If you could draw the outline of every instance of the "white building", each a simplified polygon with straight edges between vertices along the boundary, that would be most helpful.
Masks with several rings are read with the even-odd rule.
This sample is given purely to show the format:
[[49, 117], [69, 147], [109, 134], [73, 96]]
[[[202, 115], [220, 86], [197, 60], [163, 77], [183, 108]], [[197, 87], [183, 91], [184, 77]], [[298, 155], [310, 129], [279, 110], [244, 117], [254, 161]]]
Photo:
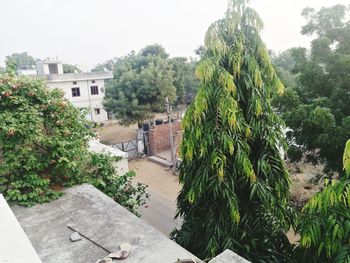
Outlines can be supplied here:
[[113, 78], [112, 72], [104, 72], [100, 73], [96, 72], [74, 73], [63, 73], [63, 67], [61, 62], [56, 60], [47, 59], [36, 63], [38, 77], [45, 80], [50, 88], [60, 88], [64, 93], [64, 97], [74, 105], [77, 107], [82, 107], [90, 109], [90, 111], [87, 117], [90, 120], [94, 122], [102, 122], [108, 120], [108, 113], [104, 110], [103, 105], [104, 91], [105, 81]]

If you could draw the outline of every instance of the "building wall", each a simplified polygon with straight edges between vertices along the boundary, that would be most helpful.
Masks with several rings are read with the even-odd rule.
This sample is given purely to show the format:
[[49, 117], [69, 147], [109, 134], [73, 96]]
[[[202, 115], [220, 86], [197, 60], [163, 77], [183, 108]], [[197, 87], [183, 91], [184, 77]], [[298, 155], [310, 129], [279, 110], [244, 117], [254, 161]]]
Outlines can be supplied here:
[[[108, 116], [106, 112], [103, 107], [104, 89], [104, 79], [96, 79], [94, 84], [92, 80], [78, 80], [74, 82], [74, 80], [64, 81], [54, 80], [56, 81], [47, 81], [48, 86], [51, 88], [59, 88], [64, 92], [64, 96], [68, 101], [72, 102], [74, 106], [79, 107], [83, 107], [91, 109], [88, 115], [87, 114], [87, 119], [96, 122], [102, 122], [108, 120]], [[80, 96], [76, 97], [72, 97], [72, 88], [79, 87], [80, 91]], [[91, 86], [98, 86], [98, 90], [99, 94], [95, 95], [91, 95]], [[100, 109], [100, 114], [96, 113], [95, 109]]]
[[[166, 151], [171, 149], [170, 136], [169, 134], [170, 130], [169, 125], [170, 124], [166, 123], [165, 124], [157, 125], [151, 128], [148, 133], [149, 145], [150, 152], [153, 156], [154, 155], [160, 152]], [[182, 133], [181, 122], [177, 121], [176, 121], [172, 124], [172, 128], [174, 139], [175, 146], [177, 149], [181, 142], [182, 138]]]

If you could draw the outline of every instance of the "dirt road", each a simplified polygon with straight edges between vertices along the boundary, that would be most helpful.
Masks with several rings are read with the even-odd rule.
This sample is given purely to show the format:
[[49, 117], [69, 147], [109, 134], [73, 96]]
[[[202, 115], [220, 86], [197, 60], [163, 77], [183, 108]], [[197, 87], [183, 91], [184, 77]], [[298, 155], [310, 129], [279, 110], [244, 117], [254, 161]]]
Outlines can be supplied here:
[[181, 224], [180, 220], [175, 220], [174, 218], [176, 211], [176, 197], [181, 188], [178, 182], [178, 177], [164, 167], [151, 162], [146, 159], [137, 159], [129, 162], [129, 169], [136, 171], [136, 176], [134, 180], [148, 185], [149, 186], [148, 191], [151, 195], [149, 202], [140, 209], [142, 219], [164, 234], [168, 236], [173, 229], [180, 226]]

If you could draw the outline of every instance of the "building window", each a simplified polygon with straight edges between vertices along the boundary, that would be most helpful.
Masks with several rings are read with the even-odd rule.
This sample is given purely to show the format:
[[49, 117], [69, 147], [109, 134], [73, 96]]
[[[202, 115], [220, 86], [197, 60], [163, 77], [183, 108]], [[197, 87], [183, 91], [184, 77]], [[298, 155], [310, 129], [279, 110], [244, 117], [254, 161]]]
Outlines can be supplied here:
[[92, 86], [90, 87], [91, 91], [91, 94], [94, 95], [98, 95], [99, 93], [98, 86]]
[[77, 85], [77, 82], [75, 81], [73, 81], [73, 85]]
[[92, 83], [95, 83], [95, 80], [92, 80]]
[[100, 109], [98, 108], [93, 109], [95, 110], [95, 115], [99, 115], [100, 113]]
[[79, 97], [80, 95], [80, 88], [79, 87], [75, 87], [71, 89], [72, 91], [72, 97]]

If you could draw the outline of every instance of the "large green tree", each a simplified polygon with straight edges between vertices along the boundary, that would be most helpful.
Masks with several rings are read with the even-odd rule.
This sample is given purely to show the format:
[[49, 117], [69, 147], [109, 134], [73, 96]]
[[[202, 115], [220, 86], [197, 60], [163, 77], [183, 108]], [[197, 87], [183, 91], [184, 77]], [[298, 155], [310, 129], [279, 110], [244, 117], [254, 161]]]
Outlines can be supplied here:
[[172, 66], [163, 48], [157, 45], [154, 46], [148, 46], [143, 49], [137, 54], [133, 52], [125, 57], [117, 60], [114, 66], [114, 78], [106, 87], [105, 106], [108, 111], [114, 113], [115, 117], [124, 125], [128, 125], [132, 123], [139, 122], [139, 123], [153, 115], [153, 112], [159, 112], [164, 110], [164, 106], [165, 97], [169, 98], [170, 102], [174, 102], [176, 98], [176, 89], [174, 85], [174, 74]]
[[282, 117], [291, 129], [287, 134], [290, 143], [289, 156], [293, 161], [302, 159], [315, 164], [320, 163], [325, 165], [325, 172], [331, 174], [335, 172], [342, 174], [341, 168], [343, 147], [346, 140], [350, 135], [350, 74], [350, 35], [349, 6], [338, 5], [328, 8], [321, 8], [318, 12], [308, 7], [302, 12], [308, 22], [302, 29], [302, 33], [314, 37], [310, 53], [305, 48], [294, 48], [288, 52], [293, 58], [288, 57], [290, 62], [287, 68], [286, 63], [282, 63], [285, 56], [276, 63], [297, 77], [297, 85], [289, 88], [284, 96], [275, 100], [275, 104], [282, 113]]
[[30, 68], [34, 66], [35, 66], [35, 62], [36, 60], [26, 52], [23, 52], [19, 53], [14, 53], [6, 57], [5, 63], [7, 67], [11, 67], [16, 70], [21, 68], [25, 69], [29, 67]]
[[174, 85], [176, 88], [176, 103], [181, 104], [191, 102], [196, 95], [199, 82], [195, 75], [195, 68], [198, 62], [194, 60], [189, 60], [185, 57], [176, 57], [171, 59], [170, 63], [172, 64], [174, 72]]
[[181, 148], [182, 163], [180, 167], [180, 181], [183, 186], [177, 200], [178, 210], [177, 217], [184, 219], [181, 228], [173, 231], [172, 237], [181, 245], [202, 258], [208, 258], [216, 255], [225, 249], [229, 249], [254, 262], [286, 262], [292, 251], [286, 235], [294, 219], [294, 214], [289, 205], [289, 176], [280, 154], [280, 149], [284, 144], [284, 137], [282, 131], [283, 123], [271, 108], [271, 95], [275, 92], [282, 93], [284, 88], [271, 63], [267, 50], [260, 37], [262, 22], [257, 13], [247, 5], [247, 0], [231, 0], [225, 16], [211, 25], [206, 33], [204, 54], [196, 72], [201, 81], [197, 96], [187, 111], [183, 123], [184, 133]]

